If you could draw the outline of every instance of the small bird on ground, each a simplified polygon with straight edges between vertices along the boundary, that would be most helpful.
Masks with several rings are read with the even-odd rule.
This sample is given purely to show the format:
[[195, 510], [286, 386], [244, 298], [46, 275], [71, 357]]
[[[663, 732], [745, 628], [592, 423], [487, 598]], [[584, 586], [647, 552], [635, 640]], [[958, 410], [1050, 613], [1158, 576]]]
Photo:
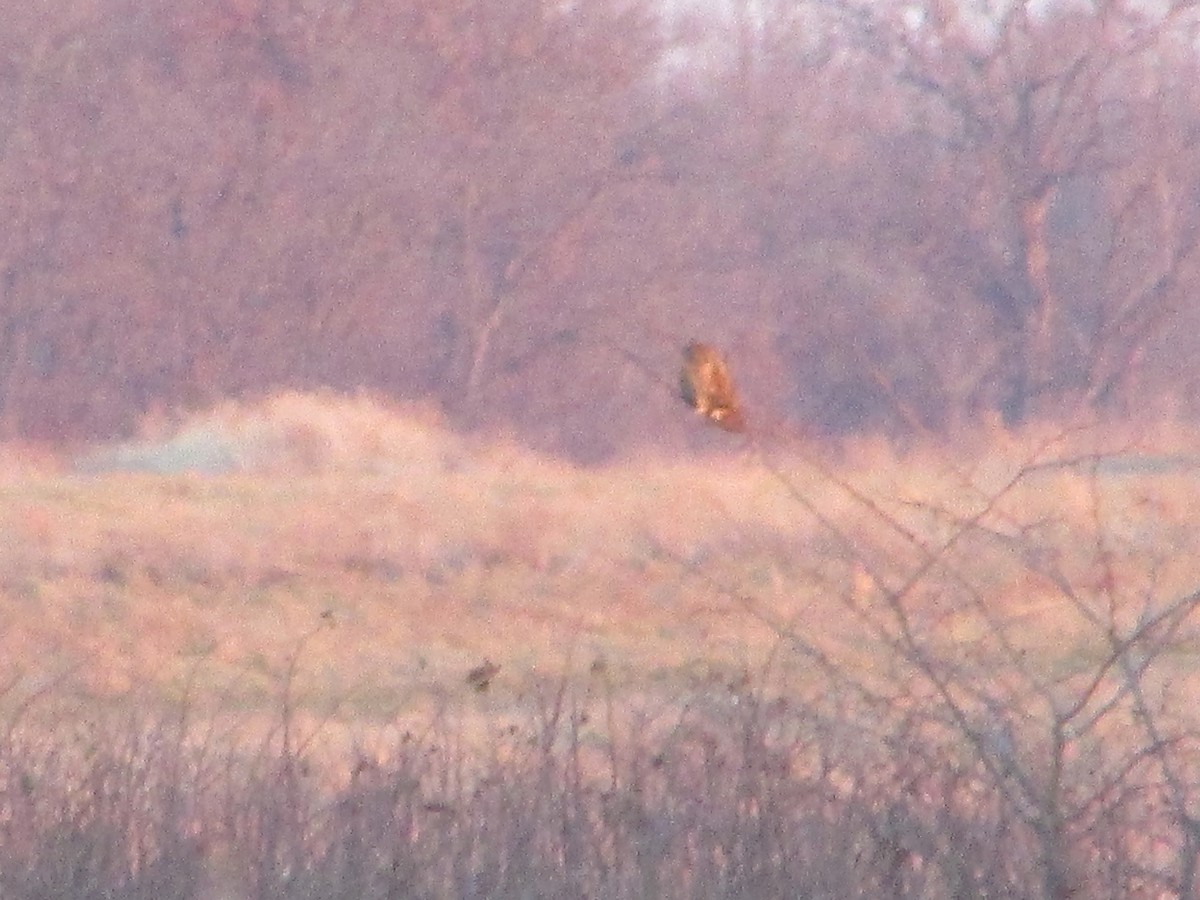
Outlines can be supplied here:
[[480, 693], [487, 691], [493, 678], [499, 673], [501, 667], [485, 658], [484, 662], [467, 672], [466, 683]]

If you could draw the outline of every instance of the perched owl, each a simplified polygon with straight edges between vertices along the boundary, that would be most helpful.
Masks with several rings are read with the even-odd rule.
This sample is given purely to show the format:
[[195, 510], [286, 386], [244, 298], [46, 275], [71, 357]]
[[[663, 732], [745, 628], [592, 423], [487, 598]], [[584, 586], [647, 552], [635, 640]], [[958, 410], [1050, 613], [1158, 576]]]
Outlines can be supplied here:
[[686, 403], [719, 427], [732, 432], [744, 431], [745, 426], [734, 387], [725, 360], [715, 348], [705, 343], [690, 342], [684, 350], [685, 360], [680, 379], [681, 396]]

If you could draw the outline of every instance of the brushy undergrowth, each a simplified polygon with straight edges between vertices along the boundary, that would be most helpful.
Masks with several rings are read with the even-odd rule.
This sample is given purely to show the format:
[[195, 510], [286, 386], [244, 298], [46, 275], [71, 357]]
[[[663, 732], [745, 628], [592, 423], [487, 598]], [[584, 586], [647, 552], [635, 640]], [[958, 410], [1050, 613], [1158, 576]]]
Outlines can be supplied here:
[[[529, 705], [523, 717], [480, 740], [435, 717], [420, 728], [386, 729], [334, 752], [281, 716], [271, 733], [252, 739], [176, 712], [63, 720], [57, 728], [16, 721], [0, 738], [0, 894], [7, 898], [329, 898], [428, 898], [1046, 897], [1039, 838], [1002, 782], [949, 735], [909, 715], [782, 699], [742, 681], [698, 700], [647, 709], [616, 708], [580, 683], [566, 684]], [[1076, 897], [1170, 896], [1164, 863], [1187, 837], [1151, 785], [1127, 781], [1119, 803], [1100, 803], [1061, 849]], [[1066, 796], [1085, 795], [1094, 783], [1063, 784]]]

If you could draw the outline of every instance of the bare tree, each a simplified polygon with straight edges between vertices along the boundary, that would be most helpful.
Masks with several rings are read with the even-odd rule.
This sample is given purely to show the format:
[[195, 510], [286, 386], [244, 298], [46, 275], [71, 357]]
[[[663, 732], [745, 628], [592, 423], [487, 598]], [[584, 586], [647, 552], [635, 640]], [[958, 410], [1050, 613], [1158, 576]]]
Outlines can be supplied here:
[[1171, 3], [1160, 15], [1107, 2], [1094, 7], [1054, 6], [1035, 12], [1028, 4], [978, 5], [932, 3], [842, 5], [866, 53], [894, 75], [908, 109], [906, 130], [928, 148], [924, 164], [932, 167], [926, 191], [943, 195], [934, 202], [943, 210], [948, 197], [959, 212], [921, 242], [929, 265], [973, 273], [977, 298], [992, 308], [1004, 357], [999, 371], [978, 371], [976, 381], [1005, 381], [999, 400], [1010, 421], [1022, 421], [1056, 397], [1103, 403], [1126, 382], [1140, 354], [1160, 334], [1184, 295], [1183, 279], [1193, 260], [1196, 242], [1188, 217], [1194, 205], [1180, 201], [1194, 189], [1190, 170], [1179, 165], [1193, 154], [1183, 123], [1190, 81], [1178, 75], [1193, 66], [1179, 55], [1197, 26], [1192, 2]]
[[[1200, 590], [1159, 588], [1167, 558], [1153, 547], [1118, 536], [1108, 499], [1117, 489], [1104, 467], [1109, 457], [1095, 452], [1073, 455], [1066, 444], [1046, 444], [1015, 465], [997, 487], [956, 473], [958, 501], [952, 506], [929, 501], [902, 502], [869, 495], [815, 466], [867, 515], [874, 538], [868, 541], [801, 489], [768, 457], [765, 462], [858, 574], [852, 587], [840, 590], [847, 614], [857, 625], [852, 636], [833, 640], [798, 633], [754, 599], [730, 588], [748, 611], [764, 620], [818, 667], [840, 694], [856, 697], [863, 723], [875, 720], [880, 740], [929, 758], [928, 770], [894, 772], [889, 783], [895, 811], [879, 840], [897, 849], [887, 881], [899, 896], [932, 866], [948, 884], [970, 883], [975, 876], [938, 852], [938, 828], [932, 812], [953, 802], [941, 792], [909, 801], [905, 785], [928, 777], [940, 785], [956, 770], [982, 788], [972, 803], [994, 793], [1035, 850], [1042, 896], [1056, 900], [1074, 896], [1195, 895], [1198, 857], [1195, 727], [1186, 685], [1170, 677], [1171, 654], [1196, 638]], [[1090, 506], [1039, 521], [1026, 509], [1027, 482], [1050, 473], [1086, 484]], [[1019, 594], [997, 592], [997, 573], [1004, 571], [1024, 585]], [[1040, 610], [1053, 621], [1053, 635], [1040, 634], [1029, 618]]]
[[536, 308], [556, 296], [577, 268], [584, 243], [625, 178], [618, 164], [617, 127], [655, 49], [647, 8], [641, 3], [603, 3], [573, 10], [555, 10], [533, 0], [485, 12], [468, 3], [444, 2], [427, 6], [418, 16], [411, 33], [437, 83], [428, 105], [435, 124], [427, 136], [429, 151], [442, 159], [444, 196], [430, 213], [441, 217], [435, 237], [440, 297], [451, 347], [443, 378], [445, 405], [470, 421], [481, 413], [480, 400], [494, 367], [500, 335], [512, 324], [523, 333]]

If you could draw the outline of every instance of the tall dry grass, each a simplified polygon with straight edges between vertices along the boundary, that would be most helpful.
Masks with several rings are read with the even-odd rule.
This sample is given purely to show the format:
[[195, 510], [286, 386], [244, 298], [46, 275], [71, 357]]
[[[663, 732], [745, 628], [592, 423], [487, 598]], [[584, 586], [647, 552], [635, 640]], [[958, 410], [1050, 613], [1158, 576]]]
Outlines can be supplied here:
[[[450, 722], [433, 720], [421, 731], [380, 732], [369, 742], [333, 754], [283, 740], [287, 723], [280, 720], [266, 737], [239, 738], [236, 731], [212, 732], [184, 711], [64, 720], [54, 732], [17, 723], [0, 739], [0, 890], [7, 897], [225, 898], [547, 897], [666, 898], [769, 897], [1043, 897], [1037, 835], [987, 768], [913, 721], [860, 707], [769, 699], [753, 681], [707, 696], [704, 702], [617, 711], [579, 679], [527, 705], [520, 720], [494, 730], [486, 747], [469, 742]], [[1172, 880], [1165, 864], [1179, 844], [1179, 825], [1154, 790], [1140, 790], [1098, 808], [1069, 846], [1075, 895], [1101, 898], [1169, 896]], [[593, 718], [619, 723], [601, 739], [588, 731]], [[1083, 794], [1094, 786], [1082, 779], [1065, 787]]]
[[[904, 455], [867, 443], [842, 449], [838, 459], [798, 444], [771, 447], [766, 460], [744, 451], [725, 458], [636, 461], [584, 470], [507, 445], [464, 442], [426, 415], [407, 415], [370, 399], [286, 394], [247, 407], [233, 404], [152, 429], [139, 441], [9, 471], [0, 505], [0, 604], [7, 623], [0, 645], [14, 666], [83, 667], [97, 696], [160, 683], [169, 696], [198, 667], [214, 688], [237, 682], [249, 703], [267, 699], [293, 642], [330, 611], [339, 625], [314, 651], [326, 660], [319, 695], [355, 695], [354, 709], [387, 717], [399, 707], [428, 705], [485, 656], [503, 665], [500, 687], [516, 693], [523, 675], [553, 675], [570, 659], [602, 657], [623, 681], [690, 679], [697, 658], [734, 670], [771, 649], [779, 635], [730, 596], [750, 593], [773, 618], [851, 641], [858, 626], [843, 610], [846, 597], [872, 598], [874, 578], [896, 580], [914, 564], [913, 548], [887, 520], [934, 540], [1012, 476], [1046, 435], [1000, 436], [988, 447], [912, 449]], [[1191, 509], [1200, 508], [1184, 431], [1104, 437], [1104, 445], [1122, 451], [1101, 467], [1105, 525], [1128, 580], [1165, 589], [1185, 586], [1196, 573]], [[1053, 448], [996, 507], [989, 525], [1011, 540], [1029, 538], [1058, 560], [1072, 584], [1101, 579], [1091, 555], [1094, 473], [1070, 462], [1099, 445], [1086, 433]], [[1077, 629], [1046, 580], [1029, 571], [1019, 554], [975, 551], [990, 539], [978, 532], [955, 551], [992, 596], [1043, 627], [1030, 630], [1035, 644]], [[920, 587], [933, 618], [943, 573], [930, 572]], [[972, 624], [947, 612], [940, 626], [969, 639]]]
[[[579, 469], [502, 444], [469, 443], [369, 400], [285, 395], [251, 407], [225, 406], [124, 446], [14, 471], [0, 501], [0, 588], [10, 689], [0, 696], [1, 741], [0, 878], [5, 896], [464, 896], [1160, 897], [1192, 892], [1200, 849], [1194, 711], [1197, 651], [1196, 442], [1182, 429], [1126, 434], [1041, 429], [975, 446], [893, 449], [865, 443], [830, 452], [783, 440], [704, 460], [638, 460], [596, 469]], [[484, 658], [500, 666], [484, 692], [465, 678]], [[56, 703], [36, 700], [49, 672]]]

